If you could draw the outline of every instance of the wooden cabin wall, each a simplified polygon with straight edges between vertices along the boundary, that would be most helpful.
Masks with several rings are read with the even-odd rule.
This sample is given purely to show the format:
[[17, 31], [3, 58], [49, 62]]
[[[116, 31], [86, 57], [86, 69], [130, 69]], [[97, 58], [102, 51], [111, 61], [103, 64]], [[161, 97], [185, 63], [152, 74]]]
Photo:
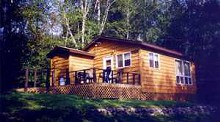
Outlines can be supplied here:
[[[69, 67], [69, 60], [67, 56], [54, 56], [51, 60], [51, 68], [55, 68], [55, 74], [54, 72], [55, 76], [55, 80], [54, 85], [57, 86], [59, 85], [59, 80], [61, 76], [65, 77], [66, 75], [66, 71]], [[52, 86], [52, 79], [50, 81]]]
[[175, 60], [176, 58], [168, 56], [158, 53], [159, 55], [159, 69], [156, 69], [149, 66], [149, 51], [142, 49], [138, 52], [140, 53], [140, 58], [141, 76], [141, 80], [142, 88], [143, 92], [165, 93], [194, 93], [196, 92], [195, 73], [195, 66], [192, 62], [191, 65], [191, 70], [193, 85], [182, 85], [176, 84], [176, 77]]
[[[103, 69], [103, 59], [104, 57], [113, 56], [113, 70], [117, 70], [120, 69], [116, 67], [116, 56], [117, 54], [121, 54], [127, 52], [131, 52], [131, 66], [129, 67], [123, 68], [124, 70], [124, 72], [139, 72], [139, 55], [138, 51], [139, 47], [131, 45], [132, 44], [126, 44], [118, 42], [104, 41], [105, 42], [101, 42], [98, 46], [94, 46], [89, 49], [88, 52], [91, 53], [95, 54], [94, 63], [94, 67], [97, 68]], [[101, 74], [101, 70], [98, 70], [97, 73], [97, 80], [98, 82], [102, 82], [102, 79], [100, 78]], [[126, 77], [127, 76], [123, 75], [123, 83], [126, 83]], [[130, 76], [130, 81], [132, 81], [131, 77]]]
[[75, 81], [74, 77], [75, 75], [73, 71], [75, 71], [80, 70], [93, 68], [93, 58], [87, 56], [75, 55], [70, 55], [69, 58], [69, 63], [70, 79], [70, 84], [74, 84], [74, 79]]

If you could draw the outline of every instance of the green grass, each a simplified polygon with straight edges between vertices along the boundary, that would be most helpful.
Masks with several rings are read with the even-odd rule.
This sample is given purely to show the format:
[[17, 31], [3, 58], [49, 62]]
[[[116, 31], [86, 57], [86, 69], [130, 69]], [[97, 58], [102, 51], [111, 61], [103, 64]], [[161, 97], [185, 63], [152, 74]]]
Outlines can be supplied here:
[[193, 122], [199, 120], [211, 120], [209, 116], [204, 115], [204, 116], [185, 115], [165, 116], [158, 116], [154, 117], [150, 116], [129, 115], [125, 114], [118, 114], [115, 116], [107, 116], [92, 112], [91, 110], [99, 108], [116, 107], [142, 107], [146, 108], [153, 107], [177, 107], [194, 106], [194, 103], [185, 102], [165, 101], [149, 101], [127, 100], [121, 100], [99, 99], [87, 99], [83, 98], [73, 95], [60, 95], [42, 94], [20, 93], [16, 92], [12, 92], [7, 94], [3, 94], [0, 96], [1, 102], [1, 111], [0, 117], [7, 121], [67, 121], [125, 121], [143, 121], [168, 122], [166, 121], [175, 122], [179, 122], [187, 120]]

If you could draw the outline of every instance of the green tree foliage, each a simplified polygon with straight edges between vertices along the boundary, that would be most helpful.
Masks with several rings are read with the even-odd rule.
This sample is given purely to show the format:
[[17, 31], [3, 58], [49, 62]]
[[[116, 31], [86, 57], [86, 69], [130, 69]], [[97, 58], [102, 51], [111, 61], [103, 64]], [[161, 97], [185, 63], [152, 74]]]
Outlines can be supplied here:
[[168, 38], [164, 42], [165, 46], [169, 47], [169, 48], [178, 50], [184, 53], [192, 59], [194, 58], [199, 59], [200, 57], [204, 57], [211, 56], [215, 51], [214, 56], [218, 51], [219, 42], [220, 32], [219, 34], [220, 26], [220, 21], [219, 17], [220, 15], [219, 11], [220, 9], [219, 5], [220, 3], [216, 1], [197, 2], [193, 1], [186, 1], [186, 3], [182, 3], [179, 1], [174, 1], [171, 6], [169, 11], [173, 14], [169, 16], [171, 19], [165, 37]]

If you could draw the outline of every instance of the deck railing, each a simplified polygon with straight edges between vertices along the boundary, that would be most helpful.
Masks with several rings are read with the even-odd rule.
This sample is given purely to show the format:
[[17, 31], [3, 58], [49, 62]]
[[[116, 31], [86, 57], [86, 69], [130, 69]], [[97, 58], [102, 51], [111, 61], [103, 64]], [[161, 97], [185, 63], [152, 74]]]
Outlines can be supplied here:
[[113, 70], [111, 72], [108, 76], [106, 75], [107, 71], [105, 69], [93, 68], [89, 68], [91, 69], [86, 69], [75, 71], [70, 72], [70, 77], [75, 77], [71, 79], [75, 79], [75, 84], [96, 83], [113, 83], [128, 84], [139, 85], [140, 83], [140, 74], [138, 73], [132, 72], [128, 72]]
[[[49, 69], [40, 69], [26, 68], [25, 73], [25, 79], [24, 88], [33, 87], [44, 87], [48, 88], [51, 86], [62, 85], [77, 84], [81, 84], [100, 83], [112, 83], [127, 84], [140, 85], [140, 74], [135, 72], [127, 72], [120, 70], [112, 70], [110, 74], [108, 75], [105, 73], [108, 72], [104, 69], [94, 68], [85, 69], [74, 71], [69, 71], [69, 69], [47, 68]], [[65, 82], [65, 84], [60, 84], [61, 78], [63, 78]], [[56, 73], [59, 72], [59, 74]]]

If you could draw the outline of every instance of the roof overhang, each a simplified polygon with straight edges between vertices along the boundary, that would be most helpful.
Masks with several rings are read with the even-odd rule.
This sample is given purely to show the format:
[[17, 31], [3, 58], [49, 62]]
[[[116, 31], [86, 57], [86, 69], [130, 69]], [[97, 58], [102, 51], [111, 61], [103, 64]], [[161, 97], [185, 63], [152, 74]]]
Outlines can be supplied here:
[[96, 38], [90, 43], [85, 47], [84, 46], [83, 50], [86, 51], [92, 47], [93, 46], [102, 41], [108, 41], [121, 42], [125, 43], [139, 46], [140, 48], [153, 50], [156, 51], [157, 51], [168, 54], [180, 57], [183, 57], [183, 54], [179, 52], [172, 50], [168, 49], [158, 46], [144, 42], [135, 40], [121, 39], [109, 37], [104, 37], [100, 36]]
[[79, 50], [75, 49], [61, 46], [57, 46], [55, 47], [54, 48], [54, 49], [50, 51], [47, 55], [48, 58], [53, 58], [54, 56], [61, 55], [65, 56], [74, 55], [86, 56], [87, 57], [94, 58], [95, 56], [94, 54], [86, 52], [87, 51]]

